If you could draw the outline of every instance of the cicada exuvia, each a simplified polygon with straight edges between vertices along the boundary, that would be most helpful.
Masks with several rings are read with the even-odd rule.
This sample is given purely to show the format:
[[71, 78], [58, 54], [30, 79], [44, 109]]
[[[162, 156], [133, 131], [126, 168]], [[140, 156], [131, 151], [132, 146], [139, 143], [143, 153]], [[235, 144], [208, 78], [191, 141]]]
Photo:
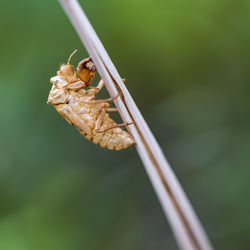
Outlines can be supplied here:
[[96, 87], [90, 87], [95, 75], [96, 68], [91, 58], [87, 58], [79, 62], [76, 72], [70, 63], [70, 59], [74, 53], [74, 51], [69, 58], [67, 64], [61, 65], [57, 75], [51, 78], [50, 80], [53, 85], [48, 98], [48, 103], [54, 106], [60, 115], [69, 123], [77, 128], [80, 132], [83, 135], [88, 139], [101, 146], [113, 150], [122, 150], [136, 143], [135, 142], [131, 134], [119, 127], [127, 126], [133, 123], [124, 123], [118, 124], [110, 117], [109, 112], [117, 112], [117, 108], [112, 108], [108, 102], [120, 97], [97, 100], [94, 98], [100, 90], [104, 87], [104, 83], [102, 79]]

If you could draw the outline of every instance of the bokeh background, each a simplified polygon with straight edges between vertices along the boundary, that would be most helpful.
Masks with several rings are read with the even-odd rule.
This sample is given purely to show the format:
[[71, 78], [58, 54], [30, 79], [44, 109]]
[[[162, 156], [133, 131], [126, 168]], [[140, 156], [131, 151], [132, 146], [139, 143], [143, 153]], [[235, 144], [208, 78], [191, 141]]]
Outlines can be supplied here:
[[[50, 87], [49, 78], [55, 75], [60, 63], [65, 62], [72, 51], [78, 47], [78, 52], [72, 60], [73, 64], [88, 56], [73, 28], [57, 1], [14, 0], [0, 2], [0, 25], [1, 29], [0, 50], [0, 110], [0, 250], [117, 250], [150, 250], [177, 249], [176, 244], [148, 178], [134, 148], [119, 152], [108, 151], [89, 142], [59, 116], [54, 109], [46, 103]], [[80, 1], [121, 75], [127, 79], [126, 85], [150, 126], [192, 203], [216, 249], [241, 250], [250, 249], [250, 133], [249, 129], [250, 95], [249, 81], [250, 77], [250, 2], [246, 0], [189, 0], [139, 0], [115, 1], [84, 0]], [[102, 96], [107, 96], [104, 90]]]

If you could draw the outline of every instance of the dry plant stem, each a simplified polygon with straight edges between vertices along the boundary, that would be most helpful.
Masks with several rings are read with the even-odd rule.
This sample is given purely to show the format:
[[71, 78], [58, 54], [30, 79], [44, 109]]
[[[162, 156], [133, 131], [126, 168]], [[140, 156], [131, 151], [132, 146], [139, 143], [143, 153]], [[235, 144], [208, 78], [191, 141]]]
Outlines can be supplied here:
[[120, 76], [102, 44], [91, 25], [79, 4], [76, 0], [59, 0], [71, 21], [88, 52], [92, 58], [97, 68], [100, 75], [104, 81], [108, 91], [113, 98], [120, 92], [124, 98], [117, 98], [114, 102], [120, 113], [124, 122], [129, 122], [134, 121], [135, 125], [130, 125], [128, 128], [134, 137], [137, 143], [137, 149], [150, 179], [163, 208], [180, 248], [184, 250], [211, 250], [212, 247], [192, 207], [178, 181], [169, 164], [166, 160], [159, 146], [142, 116], [136, 105], [125, 86]]

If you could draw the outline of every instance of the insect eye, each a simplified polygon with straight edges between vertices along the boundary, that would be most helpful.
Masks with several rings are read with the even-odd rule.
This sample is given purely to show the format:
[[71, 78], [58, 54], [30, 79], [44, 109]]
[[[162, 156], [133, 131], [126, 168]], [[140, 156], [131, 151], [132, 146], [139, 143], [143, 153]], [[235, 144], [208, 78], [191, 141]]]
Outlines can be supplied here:
[[92, 71], [96, 71], [96, 69], [94, 63], [91, 61], [89, 62], [85, 65], [86, 68]]

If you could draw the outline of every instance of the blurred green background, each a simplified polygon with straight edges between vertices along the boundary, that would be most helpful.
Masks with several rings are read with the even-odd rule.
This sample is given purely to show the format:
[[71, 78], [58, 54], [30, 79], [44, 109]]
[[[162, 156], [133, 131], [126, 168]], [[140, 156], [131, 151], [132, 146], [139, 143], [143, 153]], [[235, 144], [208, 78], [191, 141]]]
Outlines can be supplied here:
[[[134, 148], [119, 152], [108, 151], [89, 142], [59, 116], [54, 109], [46, 103], [50, 87], [49, 78], [55, 75], [60, 63], [65, 62], [72, 51], [78, 47], [78, 52], [72, 60], [73, 64], [88, 56], [70, 23], [57, 1], [45, 0], [41, 1], [16, 0], [0, 2], [1, 52], [0, 82], [1, 86], [0, 97], [1, 116], [0, 129], [0, 250], [7, 250], [128, 250], [150, 250], [177, 249], [176, 244], [148, 178]], [[250, 245], [250, 150], [250, 116], [250, 90], [249, 86], [250, 72], [250, 0], [208, 0], [202, 1], [166, 0], [147, 0], [107, 1], [87, 0], [80, 1], [122, 77], [127, 79], [127, 86], [154, 133], [208, 233], [216, 249], [249, 249]]]

